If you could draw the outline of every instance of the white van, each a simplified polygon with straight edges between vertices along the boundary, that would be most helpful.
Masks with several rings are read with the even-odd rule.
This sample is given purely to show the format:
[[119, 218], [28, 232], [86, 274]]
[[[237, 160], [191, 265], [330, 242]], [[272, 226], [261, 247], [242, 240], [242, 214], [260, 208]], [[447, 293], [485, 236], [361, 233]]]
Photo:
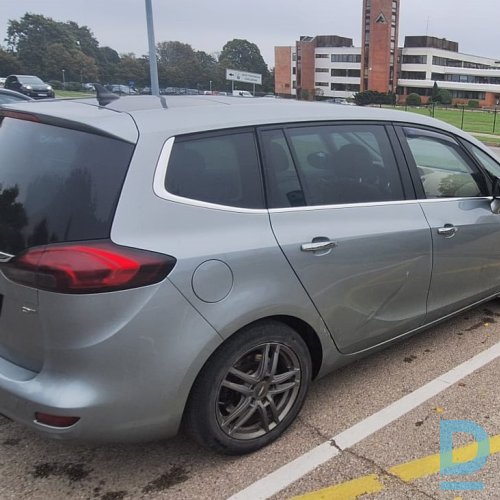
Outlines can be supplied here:
[[243, 90], [233, 90], [233, 96], [242, 97], [253, 97], [253, 96], [249, 91]]

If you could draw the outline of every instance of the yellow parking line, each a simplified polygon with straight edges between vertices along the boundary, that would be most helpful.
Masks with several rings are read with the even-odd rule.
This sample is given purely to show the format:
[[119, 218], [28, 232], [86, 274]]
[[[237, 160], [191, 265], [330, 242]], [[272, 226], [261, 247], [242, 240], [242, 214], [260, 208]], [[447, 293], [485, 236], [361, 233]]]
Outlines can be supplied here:
[[376, 493], [381, 491], [385, 488], [376, 474], [366, 476], [356, 479], [331, 487], [297, 497], [295, 497], [296, 499], [317, 500], [327, 500], [331, 499], [340, 500], [354, 500], [360, 496], [371, 493]]
[[[389, 469], [389, 472], [406, 482], [410, 482], [423, 477], [438, 473], [440, 469], [440, 455], [436, 454], [409, 462], [405, 464], [395, 466]], [[478, 444], [474, 443], [464, 447], [453, 450], [453, 463], [466, 462], [473, 460], [477, 456], [478, 450]], [[500, 452], [500, 435], [490, 438], [490, 455]]]
[[[300, 496], [294, 497], [294, 500], [355, 500], [363, 495], [375, 493], [382, 491], [384, 486], [379, 475], [372, 474]], [[440, 470], [440, 454], [435, 454], [403, 464], [391, 467], [388, 471], [391, 475], [395, 475], [405, 482], [411, 482], [417, 479], [438, 473]], [[453, 463], [466, 462], [472, 460], [477, 456], [478, 450], [478, 443], [472, 443], [472, 444], [459, 448], [453, 450]], [[500, 435], [490, 438], [490, 456], [495, 454], [500, 453]]]

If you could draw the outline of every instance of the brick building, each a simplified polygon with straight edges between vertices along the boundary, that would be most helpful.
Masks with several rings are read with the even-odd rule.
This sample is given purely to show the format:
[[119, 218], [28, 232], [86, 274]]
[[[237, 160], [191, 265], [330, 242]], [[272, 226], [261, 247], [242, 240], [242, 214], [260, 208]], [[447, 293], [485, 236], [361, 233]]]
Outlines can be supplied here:
[[303, 36], [291, 47], [275, 47], [275, 93], [284, 96], [298, 96], [303, 99], [320, 98], [349, 98], [361, 90], [375, 90], [381, 92], [395, 92], [402, 103], [410, 92], [422, 95], [424, 103], [431, 94], [435, 81], [440, 88], [449, 90], [454, 102], [466, 102], [470, 99], [477, 99], [483, 107], [497, 105], [500, 98], [500, 60], [460, 53], [458, 43], [439, 38], [426, 36], [406, 36], [403, 48], [398, 48], [398, 36], [400, 0], [363, 0], [362, 47], [354, 47], [352, 39], [333, 35]]

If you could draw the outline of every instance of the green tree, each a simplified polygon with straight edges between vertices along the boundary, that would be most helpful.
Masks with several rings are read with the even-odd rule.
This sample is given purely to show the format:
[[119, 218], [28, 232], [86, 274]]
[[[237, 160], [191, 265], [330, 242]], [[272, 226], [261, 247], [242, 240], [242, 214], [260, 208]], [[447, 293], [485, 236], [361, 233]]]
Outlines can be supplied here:
[[420, 106], [421, 104], [421, 96], [415, 93], [412, 93], [408, 95], [406, 99], [406, 104], [410, 106]]
[[27, 13], [19, 21], [11, 20], [8, 23], [7, 34], [7, 39], [8, 48], [13, 52], [15, 52], [19, 61], [26, 70], [43, 78], [47, 79], [57, 76], [47, 73], [47, 67], [48, 61], [47, 52], [48, 46], [55, 43], [62, 45], [64, 47], [71, 47], [76, 46], [76, 41], [72, 36], [66, 25], [41, 15]]
[[116, 81], [115, 77], [117, 66], [120, 62], [120, 57], [118, 53], [113, 49], [109, 47], [105, 46], [103, 47], [99, 47], [98, 52], [97, 58], [98, 74], [98, 81], [105, 83], [111, 83]]
[[203, 89], [209, 89], [211, 81], [212, 83], [212, 89], [216, 90], [220, 90], [224, 88], [225, 84], [224, 78], [222, 78], [218, 63], [214, 56], [210, 55], [203, 51], [196, 51], [195, 55], [200, 69], [199, 82]]
[[446, 105], [450, 105], [452, 102], [452, 96], [449, 90], [445, 89], [440, 89], [440, 100], [441, 104]]
[[200, 75], [201, 71], [200, 62], [195, 53], [191, 45], [176, 41], [169, 41], [165, 42], [161, 42], [157, 44], [159, 80], [168, 86], [179, 87], [191, 87], [196, 88], [200, 81]]
[[99, 43], [91, 31], [87, 26], [80, 26], [76, 23], [72, 21], [68, 21], [66, 24], [67, 29], [71, 34], [78, 48], [87, 56], [97, 60], [99, 55]]
[[435, 103], [440, 103], [441, 101], [441, 95], [440, 90], [436, 81], [435, 80], [433, 87], [430, 99], [430, 102]]
[[234, 39], [225, 44], [221, 52], [219, 59], [220, 71], [224, 73], [225, 79], [225, 69], [233, 69], [261, 74], [263, 79], [263, 83], [272, 88], [274, 86], [267, 66], [263, 58], [257, 45], [246, 40], [242, 39]]
[[81, 51], [73, 47], [69, 48], [59, 43], [48, 44], [46, 51], [45, 73], [48, 79], [61, 79], [62, 75], [62, 69], [65, 69], [65, 81], [75, 81], [73, 82], [94, 81], [97, 77], [97, 66], [94, 59], [86, 55]]
[[61, 79], [63, 68], [65, 72], [66, 81], [94, 80], [97, 78], [98, 67], [96, 59], [99, 55], [99, 43], [87, 26], [80, 27], [77, 23], [71, 21], [66, 23], [56, 21], [42, 15], [26, 13], [19, 21], [13, 20], [8, 21], [7, 38], [8, 48], [15, 53], [19, 62], [26, 72], [34, 74], [48, 80], [53, 79]]
[[396, 95], [390, 92], [388, 93], [381, 93], [377, 91], [367, 90], [368, 91], [359, 92], [354, 95], [354, 100], [357, 105], [362, 106], [373, 104], [386, 105], [391, 105], [395, 104]]
[[149, 81], [149, 63], [146, 57], [136, 58], [134, 54], [130, 53], [128, 54], [122, 54], [119, 62], [115, 67], [115, 78], [116, 82], [126, 84], [130, 81], [134, 82], [136, 86], [145, 86]]
[[14, 54], [8, 51], [4, 50], [0, 48], [0, 75], [5, 76], [10, 74], [23, 73], [22, 66]]

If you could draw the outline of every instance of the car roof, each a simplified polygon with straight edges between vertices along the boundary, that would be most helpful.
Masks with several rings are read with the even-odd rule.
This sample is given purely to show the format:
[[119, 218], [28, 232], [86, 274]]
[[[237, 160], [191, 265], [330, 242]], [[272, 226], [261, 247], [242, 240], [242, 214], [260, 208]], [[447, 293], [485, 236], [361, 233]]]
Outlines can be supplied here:
[[8, 76], [11, 77], [15, 77], [19, 78], [20, 77], [28, 77], [33, 78], [31, 77], [39, 78], [39, 77], [35, 75], [21, 74], [12, 74]]
[[33, 99], [26, 95], [19, 92], [8, 89], [0, 88], [0, 94], [8, 95], [14, 97], [27, 101], [32, 101]]
[[[245, 99], [240, 97], [226, 96], [195, 95], [163, 96], [139, 95], [118, 98], [105, 106], [99, 106], [96, 98], [39, 100], [28, 103], [6, 105], [5, 107], [14, 109], [21, 105], [23, 111], [74, 123], [82, 123], [90, 127], [99, 128], [116, 136], [132, 142], [137, 138], [139, 129], [141, 133], [162, 133], [166, 137], [203, 131], [264, 125], [334, 121], [377, 121], [415, 124], [437, 128], [454, 133], [480, 145], [480, 143], [457, 128], [435, 119], [418, 114], [391, 109], [353, 106], [332, 106], [328, 103], [300, 101], [289, 99]], [[130, 122], [135, 122], [137, 128], [132, 132]]]

